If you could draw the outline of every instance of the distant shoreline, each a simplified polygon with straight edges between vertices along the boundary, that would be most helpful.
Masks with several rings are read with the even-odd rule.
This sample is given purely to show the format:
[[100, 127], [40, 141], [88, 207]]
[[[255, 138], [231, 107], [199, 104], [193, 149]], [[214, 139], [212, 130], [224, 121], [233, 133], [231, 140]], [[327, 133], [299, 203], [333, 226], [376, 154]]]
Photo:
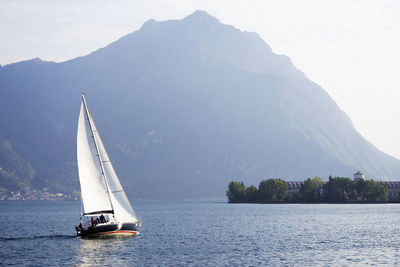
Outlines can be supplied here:
[[335, 204], [345, 205], [349, 204], [354, 205], [352, 204], [358, 205], [362, 205], [367, 204], [365, 205], [378, 204], [400, 204], [400, 202], [315, 202], [311, 203], [301, 202], [278, 202], [265, 203], [245, 202], [235, 203], [231, 202], [225, 202], [228, 204], [234, 204], [234, 205], [238, 204], [238, 205], [242, 204], [246, 204], [265, 205], [289, 205], [293, 204], [310, 205], [318, 205], [325, 204], [332, 205], [330, 204], [337, 205]]
[[[238, 205], [243, 204], [266, 205], [334, 205], [338, 204], [342, 205], [354, 204], [358, 205], [385, 204], [400, 204], [400, 202], [364, 202], [360, 203], [354, 202], [349, 203], [351, 202], [346, 203], [340, 202], [335, 203], [329, 202], [308, 203], [302, 202], [292, 202], [270, 203], [254, 203], [246, 202], [236, 203], [232, 203], [225, 201], [218, 202], [212, 201], [208, 203], [215, 204], [236, 204]], [[0, 199], [0, 203], [5, 202], [26, 202], [24, 203], [31, 202], [80, 202], [80, 200], [14, 200]], [[208, 202], [208, 201], [197, 199], [193, 199], [195, 200], [169, 200], [166, 202], [177, 202], [184, 203], [189, 201], [196, 202]], [[141, 200], [137, 202], [147, 202], [152, 203], [161, 202], [164, 200]]]
[[58, 199], [52, 200], [50, 199], [38, 200], [24, 199], [26, 200], [19, 199], [13, 200], [15, 199], [0, 199], [0, 203], [1, 201], [6, 202], [56, 202], [71, 201], [71, 202], [75, 201], [79, 201], [81, 200], [69, 199]]
[[225, 192], [229, 203], [249, 203], [266, 204], [283, 203], [316, 204], [353, 204], [400, 203], [400, 183], [394, 182], [379, 182], [372, 180], [364, 180], [364, 178], [354, 179], [343, 177], [330, 177], [328, 182], [324, 182], [320, 177], [309, 178], [304, 181], [291, 181], [287, 182], [281, 179], [272, 179], [262, 180], [259, 184], [258, 188], [253, 185], [248, 187], [241, 181], [231, 181], [228, 185], [228, 190]]

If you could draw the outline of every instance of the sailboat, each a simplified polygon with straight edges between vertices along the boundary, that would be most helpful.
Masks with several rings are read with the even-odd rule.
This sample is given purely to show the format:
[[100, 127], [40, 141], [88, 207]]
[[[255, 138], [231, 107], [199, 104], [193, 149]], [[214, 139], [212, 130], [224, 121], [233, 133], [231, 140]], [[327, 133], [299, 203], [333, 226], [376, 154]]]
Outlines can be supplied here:
[[[123, 189], [109, 158], [89, 110], [84, 96], [82, 93], [82, 101], [78, 123], [77, 142], [77, 158], [81, 191], [81, 215], [80, 224], [75, 227], [78, 236], [85, 237], [92, 237], [122, 235], [132, 236], [139, 234], [139, 228], [141, 225], [141, 221], [136, 215]], [[84, 223], [81, 222], [84, 218]]]

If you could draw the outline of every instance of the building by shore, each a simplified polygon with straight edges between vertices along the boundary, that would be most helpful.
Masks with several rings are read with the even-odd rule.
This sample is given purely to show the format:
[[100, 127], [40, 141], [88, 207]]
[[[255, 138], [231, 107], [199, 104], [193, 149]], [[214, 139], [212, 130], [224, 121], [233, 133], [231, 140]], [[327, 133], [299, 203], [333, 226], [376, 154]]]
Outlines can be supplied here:
[[[384, 185], [387, 188], [388, 202], [400, 202], [400, 181], [380, 181], [380, 183]], [[295, 194], [300, 194], [301, 185], [303, 184], [303, 181], [289, 181], [287, 182], [288, 186], [288, 194], [297, 195]], [[361, 171], [357, 171], [353, 176], [354, 183], [355, 182], [365, 179], [365, 175]]]
[[78, 200], [78, 197], [71, 196], [71, 195], [58, 192], [59, 193], [51, 193], [46, 190], [39, 190], [29, 189], [24, 192], [18, 191], [12, 191], [9, 193], [3, 192], [5, 191], [0, 191], [0, 200], [24, 200], [37, 201], [41, 200], [48, 201], [55, 201], [74, 200]]
[[386, 186], [388, 194], [388, 198], [389, 202], [400, 202], [400, 181], [383, 181], [385, 182], [380, 182], [382, 183]]

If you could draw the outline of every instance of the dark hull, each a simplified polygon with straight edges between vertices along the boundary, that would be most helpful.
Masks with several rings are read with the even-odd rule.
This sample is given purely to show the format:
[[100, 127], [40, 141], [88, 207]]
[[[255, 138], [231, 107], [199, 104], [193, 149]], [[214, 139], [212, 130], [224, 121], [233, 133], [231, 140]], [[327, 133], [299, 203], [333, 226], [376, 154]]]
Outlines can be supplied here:
[[84, 229], [77, 231], [77, 235], [83, 237], [91, 237], [112, 236], [131, 236], [139, 234], [138, 229], [138, 228], [135, 224], [131, 223], [125, 223], [119, 228], [118, 229], [118, 224], [99, 224], [95, 226]]

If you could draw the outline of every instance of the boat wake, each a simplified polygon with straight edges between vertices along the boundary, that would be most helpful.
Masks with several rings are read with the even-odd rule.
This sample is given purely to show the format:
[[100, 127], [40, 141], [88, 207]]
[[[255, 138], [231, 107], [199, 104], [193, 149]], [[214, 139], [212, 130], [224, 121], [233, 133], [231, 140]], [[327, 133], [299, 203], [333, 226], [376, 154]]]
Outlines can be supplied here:
[[0, 241], [5, 241], [22, 240], [28, 240], [45, 239], [67, 239], [74, 238], [77, 236], [75, 235], [44, 235], [40, 236], [24, 237], [0, 237]]

